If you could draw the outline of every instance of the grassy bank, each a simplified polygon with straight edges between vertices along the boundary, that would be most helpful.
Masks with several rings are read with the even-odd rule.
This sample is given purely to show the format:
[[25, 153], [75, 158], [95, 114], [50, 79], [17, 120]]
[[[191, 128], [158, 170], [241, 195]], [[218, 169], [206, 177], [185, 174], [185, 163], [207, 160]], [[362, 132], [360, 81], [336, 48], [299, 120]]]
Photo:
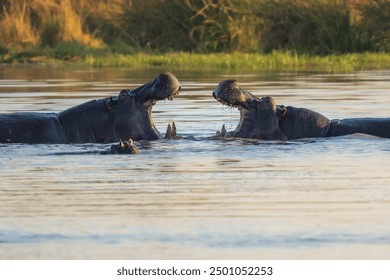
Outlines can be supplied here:
[[95, 67], [130, 67], [135, 68], [164, 67], [173, 69], [244, 69], [250, 71], [303, 71], [348, 72], [373, 69], [390, 69], [390, 1], [386, 0], [214, 0], [64, 0], [0, 0], [0, 63], [45, 63], [60, 64], [67, 63]]
[[183, 52], [174, 52], [154, 53], [128, 49], [88, 48], [78, 45], [65, 45], [57, 48], [42, 48], [26, 50], [19, 52], [7, 52], [0, 55], [0, 62], [7, 63], [40, 63], [56, 65], [70, 65], [84, 67], [127, 67], [135, 69], [145, 69], [157, 67], [174, 70], [240, 70], [261, 72], [315, 72], [338, 73], [348, 73], [356, 71], [390, 69], [390, 53], [358, 53], [320, 56], [314, 55], [296, 54], [284, 51], [274, 51], [268, 54], [260, 53], [212, 53], [206, 54]]
[[103, 57], [87, 56], [82, 60], [82, 64], [95, 67], [105, 67], [109, 66], [142, 68], [153, 67], [164, 67], [183, 70], [200, 70], [204, 69], [223, 70], [241, 70], [252, 71], [275, 72], [307, 72], [311, 71], [333, 73], [346, 73], [363, 70], [384, 69], [390, 69], [390, 54], [382, 54], [374, 53], [319, 56], [297, 55], [285, 52], [279, 52], [275, 51], [270, 54], [249, 54], [237, 53], [227, 54], [221, 53], [209, 54], [177, 53], [177, 52], [162, 54], [149, 54], [141, 53], [134, 55], [122, 55], [114, 54]]

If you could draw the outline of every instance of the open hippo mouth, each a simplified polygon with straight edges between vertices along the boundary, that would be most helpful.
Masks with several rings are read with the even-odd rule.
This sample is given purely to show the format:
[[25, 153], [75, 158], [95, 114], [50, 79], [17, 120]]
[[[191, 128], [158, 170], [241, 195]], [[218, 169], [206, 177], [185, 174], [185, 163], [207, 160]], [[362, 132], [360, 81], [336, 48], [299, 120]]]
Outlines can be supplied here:
[[157, 131], [154, 122], [153, 118], [152, 113], [153, 106], [158, 102], [156, 101], [164, 100], [168, 100], [172, 101], [175, 96], [179, 94], [181, 87], [180, 83], [174, 75], [170, 73], [162, 73], [164, 74], [159, 74], [155, 80], [146, 85], [146, 91], [141, 91], [137, 96], [137, 101], [141, 102], [146, 108], [148, 112], [150, 123], [153, 129]]
[[239, 87], [238, 81], [231, 79], [233, 80], [226, 80], [221, 82], [216, 88], [213, 92], [213, 96], [216, 100], [224, 105], [237, 108], [240, 112], [240, 119], [236, 129], [232, 132], [231, 132], [229, 136], [235, 136], [241, 128], [244, 120], [250, 109], [252, 103], [256, 100], [261, 100], [247, 91]]
[[155, 79], [133, 90], [125, 89], [121, 90], [118, 96], [104, 99], [106, 107], [110, 113], [109, 120], [113, 128], [113, 137], [103, 141], [115, 141], [131, 139], [136, 140], [154, 140], [163, 137], [156, 128], [153, 120], [152, 111], [154, 105], [160, 100], [172, 100], [177, 95], [181, 89], [180, 83], [174, 75], [170, 73], [163, 73], [158, 75]]
[[217, 87], [213, 93], [213, 96], [216, 100], [225, 105], [238, 108], [239, 110], [244, 109], [248, 109], [248, 103], [254, 100], [261, 100], [249, 92], [239, 87], [237, 80], [225, 80], [220, 83]]
[[216, 100], [225, 105], [237, 108], [240, 112], [240, 119], [236, 129], [230, 132], [226, 132], [224, 126], [218, 136], [266, 139], [275, 138], [280, 131], [279, 129], [278, 120], [275, 103], [272, 97], [267, 97], [259, 98], [244, 89], [241, 88], [236, 80], [225, 80], [220, 83], [213, 92], [213, 96]]

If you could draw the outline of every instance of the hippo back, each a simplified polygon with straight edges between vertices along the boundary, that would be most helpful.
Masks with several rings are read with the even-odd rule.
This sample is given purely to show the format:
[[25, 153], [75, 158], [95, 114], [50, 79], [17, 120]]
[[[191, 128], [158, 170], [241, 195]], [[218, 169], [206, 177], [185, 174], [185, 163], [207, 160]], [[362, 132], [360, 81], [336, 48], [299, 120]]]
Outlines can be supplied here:
[[390, 138], [390, 118], [347, 118], [349, 119], [336, 120], [332, 120], [330, 128], [328, 132], [327, 136], [339, 136], [351, 134], [360, 133], [377, 136], [378, 137]]
[[104, 104], [105, 99], [99, 99], [86, 102], [68, 109], [59, 113], [59, 119], [62, 125], [66, 140], [67, 143], [97, 143], [110, 142], [112, 140], [112, 128], [110, 124], [111, 120], [109, 111]]
[[63, 131], [56, 113], [41, 113], [27, 112], [25, 113], [4, 114], [0, 115], [0, 142], [5, 143], [64, 143], [65, 139]]
[[288, 139], [308, 138], [315, 137], [322, 137], [326, 136], [330, 125], [330, 120], [324, 116], [318, 113], [308, 109], [304, 108], [298, 108], [287, 105], [285, 114], [279, 118], [279, 126], [281, 131], [286, 135]]

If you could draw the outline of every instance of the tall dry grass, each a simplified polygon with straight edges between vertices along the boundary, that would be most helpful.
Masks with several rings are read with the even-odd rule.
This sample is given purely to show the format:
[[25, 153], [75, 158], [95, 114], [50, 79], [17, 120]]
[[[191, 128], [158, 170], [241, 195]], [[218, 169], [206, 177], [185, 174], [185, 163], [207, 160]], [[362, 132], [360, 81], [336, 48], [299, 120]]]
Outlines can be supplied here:
[[261, 20], [258, 27], [261, 31], [261, 44], [265, 51], [271, 51], [275, 49], [292, 50], [302, 53], [326, 54], [335, 52], [344, 53], [352, 50], [353, 33], [352, 35], [350, 12], [348, 7], [344, 1], [299, 1], [279, 0], [275, 1], [267, 0], [263, 0], [261, 5], [255, 12]]
[[101, 39], [95, 37], [84, 28], [85, 24], [84, 20], [83, 11], [89, 10], [89, 6], [85, 5], [86, 1], [58, 0], [7, 0], [2, 2], [0, 21], [2, 36], [2, 46], [11, 47], [22, 45], [46, 45], [53, 46], [60, 42], [76, 42], [86, 46], [97, 47], [102, 45]]
[[148, 50], [184, 50], [189, 51], [194, 48], [194, 44], [190, 39], [188, 35], [190, 31], [191, 24], [190, 18], [193, 13], [187, 8], [182, 0], [133, 0], [127, 3], [123, 3], [123, 14], [120, 16], [124, 34], [121, 38], [128, 43]]
[[10, 48], [32, 46], [48, 46], [52, 48], [64, 43], [77, 44], [88, 47], [99, 47], [108, 44], [113, 51], [127, 52], [133, 49], [156, 52], [163, 51], [218, 52], [271, 52], [275, 50], [286, 50], [298, 53], [321, 54], [332, 54], [352, 52], [379, 51], [390, 51], [390, 1], [386, 0], [220, 0], [45, 0], [0, 0], [0, 47]]
[[4, 1], [1, 4], [1, 8], [2, 8], [0, 20], [1, 34], [1, 46], [18, 46], [28, 44], [36, 45], [39, 40], [39, 35], [37, 31], [33, 26], [31, 20], [31, 5], [30, 1], [16, 0], [11, 2]]
[[366, 45], [366, 49], [378, 51], [390, 51], [390, 0], [376, 0], [374, 1], [361, 1], [355, 4], [360, 16], [358, 23], [357, 21], [358, 28], [361, 32], [362, 40]]
[[390, 14], [390, 2], [386, 0], [270, 0], [161, 0], [157, 1], [147, 0], [133, 0], [128, 6], [124, 5], [126, 11], [122, 16], [122, 24], [131, 44], [136, 44], [142, 48], [151, 48], [155, 50], [179, 50], [201, 52], [248, 52], [261, 51], [270, 52], [274, 50], [290, 50], [298, 53], [329, 54], [370, 51], [390, 51], [390, 36], [389, 32]]
[[252, 13], [252, 8], [256, 3], [251, 0], [244, 0], [240, 1], [234, 0], [223, 0], [219, 1], [207, 0], [186, 0], [184, 5], [191, 10], [192, 14], [190, 18], [191, 26], [189, 35], [190, 39], [196, 43], [196, 50], [201, 52], [214, 51], [241, 51], [246, 52], [258, 49], [258, 32], [256, 28], [258, 19]]

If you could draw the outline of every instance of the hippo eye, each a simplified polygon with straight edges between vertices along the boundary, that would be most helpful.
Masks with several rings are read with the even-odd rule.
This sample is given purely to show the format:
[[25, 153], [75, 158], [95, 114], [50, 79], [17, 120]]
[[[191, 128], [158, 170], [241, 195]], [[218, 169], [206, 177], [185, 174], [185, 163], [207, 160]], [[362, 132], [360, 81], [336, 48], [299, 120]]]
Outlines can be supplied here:
[[118, 103], [118, 98], [116, 97], [110, 97], [110, 103], [113, 105], [117, 105]]

